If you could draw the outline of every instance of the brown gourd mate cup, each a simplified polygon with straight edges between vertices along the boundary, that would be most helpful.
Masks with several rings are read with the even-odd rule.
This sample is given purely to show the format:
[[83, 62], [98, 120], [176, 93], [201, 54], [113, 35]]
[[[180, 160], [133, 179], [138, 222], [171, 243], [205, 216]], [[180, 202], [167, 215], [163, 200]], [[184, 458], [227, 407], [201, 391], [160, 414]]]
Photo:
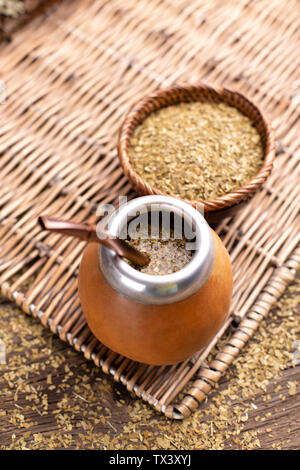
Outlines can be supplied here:
[[191, 84], [173, 85], [167, 88], [158, 90], [138, 101], [129, 111], [125, 118], [120, 130], [118, 146], [119, 158], [125, 174], [138, 195], [165, 195], [158, 187], [151, 186], [142, 176], [137, 173], [131, 164], [129, 154], [130, 141], [137, 127], [152, 113], [161, 108], [184, 102], [191, 102], [195, 101], [215, 103], [223, 102], [237, 109], [252, 120], [260, 136], [263, 149], [263, 162], [259, 171], [247, 184], [217, 198], [208, 200], [185, 201], [195, 207], [200, 203], [203, 204], [205, 216], [209, 223], [217, 223], [224, 218], [233, 215], [243, 208], [249, 199], [259, 190], [270, 174], [275, 154], [275, 140], [272, 128], [263, 112], [252, 102], [240, 93], [223, 88], [210, 87], [202, 83]]
[[223, 324], [228, 315], [232, 291], [232, 271], [228, 253], [216, 233], [210, 228], [202, 215], [190, 205], [175, 198], [154, 195], [134, 199], [113, 213], [106, 230], [112, 235], [119, 236], [119, 231], [132, 219], [134, 214], [155, 210], [181, 217], [197, 235], [194, 247], [194, 253], [190, 262], [177, 272], [166, 275], [155, 276], [140, 272], [120, 258], [112, 249], [90, 242], [84, 252], [79, 271], [79, 294], [82, 307], [90, 329], [103, 344], [112, 350], [135, 361], [153, 365], [162, 365], [173, 364], [184, 360], [208, 345]]

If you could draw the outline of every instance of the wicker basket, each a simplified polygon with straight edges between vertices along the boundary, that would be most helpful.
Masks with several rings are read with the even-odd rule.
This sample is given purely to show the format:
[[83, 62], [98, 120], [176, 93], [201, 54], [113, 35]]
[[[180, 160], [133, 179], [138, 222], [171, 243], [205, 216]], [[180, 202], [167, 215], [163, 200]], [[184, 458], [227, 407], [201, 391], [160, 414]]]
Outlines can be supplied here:
[[204, 207], [205, 215], [211, 222], [215, 222], [224, 217], [232, 215], [248, 201], [267, 179], [272, 169], [275, 152], [275, 140], [272, 128], [261, 110], [240, 93], [222, 88], [214, 88], [201, 84], [186, 84], [182, 85], [175, 85], [157, 91], [139, 101], [131, 108], [124, 121], [120, 131], [118, 147], [119, 156], [124, 172], [137, 193], [142, 195], [153, 194], [165, 194], [149, 184], [132, 168], [128, 152], [131, 138], [135, 130], [150, 113], [164, 107], [183, 102], [199, 101], [204, 102], [225, 102], [239, 110], [253, 121], [261, 137], [264, 151], [264, 161], [262, 167], [253, 179], [246, 185], [239, 188], [232, 192], [211, 200], [186, 201], [195, 207], [202, 203]]

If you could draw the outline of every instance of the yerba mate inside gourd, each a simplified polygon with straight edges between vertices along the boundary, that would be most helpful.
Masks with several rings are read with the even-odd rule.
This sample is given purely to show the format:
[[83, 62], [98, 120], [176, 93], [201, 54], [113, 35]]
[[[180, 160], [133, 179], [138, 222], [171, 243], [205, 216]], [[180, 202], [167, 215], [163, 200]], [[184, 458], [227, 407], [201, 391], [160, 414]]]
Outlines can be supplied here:
[[187, 248], [188, 241], [184, 234], [184, 229], [183, 223], [178, 231], [178, 224], [174, 229], [174, 219], [170, 218], [170, 226], [164, 225], [161, 218], [152, 218], [156, 221], [151, 223], [150, 214], [147, 218], [147, 223], [138, 227], [138, 232], [131, 235], [133, 236], [128, 235], [128, 242], [142, 252], [146, 252], [149, 257], [150, 261], [148, 265], [143, 267], [135, 265], [126, 259], [127, 263], [142, 273], [153, 275], [164, 275], [171, 274], [178, 271], [191, 261], [193, 254], [193, 250]]
[[164, 193], [190, 200], [205, 200], [217, 198], [247, 184], [261, 168], [263, 161], [263, 149], [260, 136], [252, 121], [237, 109], [224, 103], [210, 103], [193, 102], [178, 104], [164, 108], [150, 114], [137, 128], [130, 142], [129, 155], [132, 166], [135, 170], [144, 180]]

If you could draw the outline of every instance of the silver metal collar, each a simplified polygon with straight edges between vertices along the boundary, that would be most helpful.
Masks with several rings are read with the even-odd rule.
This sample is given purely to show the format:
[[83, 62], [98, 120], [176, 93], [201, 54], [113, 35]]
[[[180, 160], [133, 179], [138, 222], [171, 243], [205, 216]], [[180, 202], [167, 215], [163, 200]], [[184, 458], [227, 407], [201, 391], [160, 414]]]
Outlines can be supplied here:
[[178, 199], [166, 196], [158, 196], [154, 195], [137, 198], [120, 207], [112, 216], [108, 224], [108, 232], [115, 236], [119, 235], [119, 230], [145, 206], [149, 209], [176, 213], [183, 216], [197, 231], [196, 247], [191, 261], [179, 271], [166, 275], [151, 275], [140, 272], [132, 267], [119, 257], [112, 250], [99, 245], [99, 263], [105, 280], [120, 294], [140, 303], [159, 305], [173, 303], [184, 299], [195, 293], [207, 280], [212, 270], [214, 262], [214, 244], [210, 228], [202, 215], [190, 205]]

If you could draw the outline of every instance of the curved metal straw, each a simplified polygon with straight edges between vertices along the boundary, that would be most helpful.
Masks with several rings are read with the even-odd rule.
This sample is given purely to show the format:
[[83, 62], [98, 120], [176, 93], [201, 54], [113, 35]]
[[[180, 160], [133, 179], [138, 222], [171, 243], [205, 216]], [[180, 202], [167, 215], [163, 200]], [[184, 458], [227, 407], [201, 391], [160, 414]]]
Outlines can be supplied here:
[[117, 238], [111, 238], [108, 233], [106, 238], [102, 239], [98, 238], [96, 231], [96, 226], [92, 224], [84, 224], [71, 221], [65, 221], [46, 216], [39, 216], [38, 222], [42, 229], [75, 237], [88, 242], [95, 242], [103, 245], [113, 250], [121, 257], [125, 257], [133, 263], [137, 265], [144, 266], [149, 263], [149, 257], [132, 246], [124, 240]]

